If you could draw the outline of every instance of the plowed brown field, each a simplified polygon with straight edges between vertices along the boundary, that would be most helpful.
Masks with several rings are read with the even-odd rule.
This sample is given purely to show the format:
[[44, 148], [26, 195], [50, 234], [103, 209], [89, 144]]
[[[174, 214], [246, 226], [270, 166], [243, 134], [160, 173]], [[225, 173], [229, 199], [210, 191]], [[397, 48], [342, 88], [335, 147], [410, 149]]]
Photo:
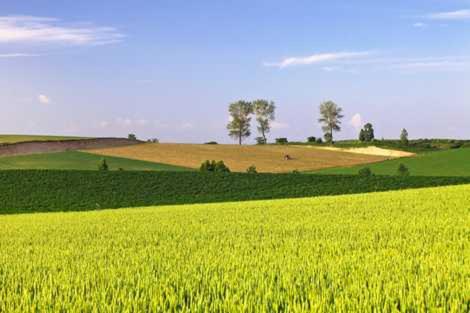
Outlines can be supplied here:
[[[303, 171], [309, 171], [333, 167], [351, 166], [382, 161], [388, 158], [383, 156], [370, 155], [350, 153], [341, 151], [332, 151], [308, 147], [271, 145], [261, 146], [215, 145], [177, 144], [142, 144], [132, 146], [100, 149], [92, 150], [88, 152], [104, 155], [115, 156], [175, 165], [197, 169], [204, 160], [223, 160], [232, 171], [243, 172], [250, 166], [254, 164], [259, 172], [290, 172], [294, 170]], [[286, 154], [290, 156], [291, 160], [283, 159]]]

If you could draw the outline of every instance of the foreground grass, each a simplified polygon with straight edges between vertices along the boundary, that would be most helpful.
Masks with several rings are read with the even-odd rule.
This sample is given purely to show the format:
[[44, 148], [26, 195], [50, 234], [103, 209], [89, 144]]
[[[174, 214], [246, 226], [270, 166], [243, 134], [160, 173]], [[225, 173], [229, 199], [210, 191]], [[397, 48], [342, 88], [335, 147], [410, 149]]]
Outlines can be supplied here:
[[436, 311], [443, 312], [469, 312], [470, 244], [469, 240], [470, 216], [468, 209], [470, 186], [451, 187], [325, 198], [167, 207], [78, 213], [64, 213], [2, 216], [0, 220], [0, 312], [190, 312], [395, 312], [399, 311], [414, 312]]
[[60, 136], [56, 136], [34, 135], [1, 135], [0, 133], [0, 144], [5, 143], [14, 143], [30, 141], [51, 141], [68, 140], [85, 139], [85, 137]]
[[41, 171], [20, 170], [16, 171], [0, 171], [0, 214], [26, 213], [56, 211], [85, 211], [112, 208], [134, 207], [156, 205], [241, 201], [246, 200], [278, 199], [359, 193], [461, 184], [470, 184], [470, 177], [394, 177], [384, 176], [362, 177], [356, 176], [281, 174], [220, 174], [193, 172], [183, 172], [150, 171], [144, 172], [122, 171], [107, 172], [91, 171]]
[[[255, 165], [259, 172], [290, 172], [294, 170], [307, 171], [331, 167], [356, 165], [385, 160], [387, 157], [368, 155], [363, 155], [339, 151], [330, 151], [313, 147], [282, 145], [262, 145], [250, 146], [226, 145], [169, 144], [145, 144], [141, 145], [93, 150], [98, 154], [137, 159], [192, 168], [199, 168], [202, 162], [206, 160], [223, 160], [233, 172], [245, 172], [249, 166]], [[287, 161], [283, 158], [288, 154], [292, 159]]]
[[470, 176], [470, 148], [463, 148], [457, 149], [420, 154], [415, 157], [390, 160], [372, 164], [352, 167], [336, 168], [326, 169], [315, 172], [321, 174], [357, 174], [359, 170], [364, 167], [369, 167], [375, 175], [396, 175], [399, 164], [404, 163], [409, 169], [411, 175], [422, 176]]
[[104, 157], [109, 165], [110, 170], [118, 170], [120, 169], [132, 171], [177, 171], [190, 170], [182, 167], [143, 161], [116, 157], [105, 157], [89, 153], [74, 151], [68, 151], [66, 152], [49, 153], [4, 157], [0, 157], [0, 170], [23, 169], [42, 169], [65, 170], [97, 170], [99, 165]]

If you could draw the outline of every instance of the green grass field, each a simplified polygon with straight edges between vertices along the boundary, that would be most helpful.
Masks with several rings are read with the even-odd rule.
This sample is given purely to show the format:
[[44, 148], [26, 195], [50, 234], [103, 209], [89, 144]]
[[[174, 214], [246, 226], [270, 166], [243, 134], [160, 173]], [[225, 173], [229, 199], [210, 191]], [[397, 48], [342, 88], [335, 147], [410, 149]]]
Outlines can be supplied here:
[[64, 140], [85, 139], [85, 137], [60, 136], [56, 136], [34, 135], [1, 135], [0, 133], [0, 144], [3, 143], [14, 143], [30, 141], [49, 141]]
[[320, 174], [357, 174], [359, 170], [364, 167], [369, 167], [375, 175], [396, 175], [398, 166], [402, 163], [408, 167], [411, 175], [420, 176], [470, 176], [470, 149], [466, 148], [457, 149], [420, 154], [414, 157], [408, 158], [395, 159], [367, 165], [341, 168], [332, 168], [314, 172]]
[[1, 216], [0, 223], [0, 312], [278, 312], [469, 312], [470, 242], [469, 185], [450, 187], [307, 199], [178, 206], [71, 213], [50, 213]]
[[99, 164], [103, 158], [105, 158], [111, 170], [117, 170], [120, 168], [130, 171], [174, 171], [189, 170], [182, 167], [143, 161], [114, 157], [105, 157], [89, 153], [74, 151], [69, 151], [65, 152], [49, 153], [17, 156], [0, 157], [0, 170], [23, 169], [38, 169], [71, 170], [97, 170]]

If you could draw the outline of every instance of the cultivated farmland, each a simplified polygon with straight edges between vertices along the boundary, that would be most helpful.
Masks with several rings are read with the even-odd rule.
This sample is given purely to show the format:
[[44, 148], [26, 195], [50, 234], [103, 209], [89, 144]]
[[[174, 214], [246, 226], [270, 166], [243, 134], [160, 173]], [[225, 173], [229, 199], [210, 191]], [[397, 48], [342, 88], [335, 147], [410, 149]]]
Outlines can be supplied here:
[[[91, 151], [97, 154], [128, 158], [192, 168], [198, 168], [204, 160], [223, 160], [232, 171], [243, 172], [254, 164], [259, 172], [289, 172], [295, 170], [306, 171], [332, 167], [347, 166], [383, 161], [387, 157], [379, 156], [349, 153], [341, 151], [331, 151], [307, 147], [284, 145], [249, 146], [229, 145], [206, 145], [184, 144], [144, 144], [134, 146], [100, 149]], [[292, 160], [285, 161], [284, 155], [290, 155]]]
[[166, 207], [79, 213], [63, 213], [3, 216], [0, 221], [0, 312], [80, 311], [85, 312], [256, 312], [394, 312], [398, 311], [417, 312], [433, 311], [446, 312], [469, 312], [470, 244], [469, 240], [470, 218], [467, 205], [470, 200], [470, 185], [366, 195], [328, 197], [324, 198]]
[[57, 136], [35, 135], [0, 135], [0, 144], [9, 143], [27, 142], [34, 141], [57, 141], [68, 140], [87, 139], [84, 137], [62, 136]]
[[[73, 151], [64, 152], [46, 153], [25, 155], [0, 157], [0, 170], [25, 169], [67, 170], [97, 170], [99, 164], [102, 160], [103, 156], [93, 154], [84, 152]], [[118, 169], [133, 171], [175, 171], [190, 170], [184, 168], [175, 166], [150, 162], [114, 157], [105, 157], [110, 170], [120, 170]]]
[[[411, 158], [404, 158], [391, 160], [367, 165], [375, 175], [396, 175], [399, 164], [404, 164], [410, 171], [410, 175], [425, 176], [470, 176], [470, 148], [455, 149], [440, 151], [424, 153]], [[357, 174], [359, 169], [365, 166], [355, 166], [351, 167], [343, 167], [319, 170], [317, 173], [324, 174]]]

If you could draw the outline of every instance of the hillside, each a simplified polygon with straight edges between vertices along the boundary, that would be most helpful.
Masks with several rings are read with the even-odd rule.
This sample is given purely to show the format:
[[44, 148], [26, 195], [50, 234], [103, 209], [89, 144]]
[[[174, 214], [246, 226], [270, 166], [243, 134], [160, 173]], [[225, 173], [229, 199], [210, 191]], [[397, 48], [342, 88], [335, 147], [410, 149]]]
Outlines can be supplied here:
[[[399, 164], [403, 164], [407, 166], [411, 175], [422, 176], [470, 176], [470, 148], [455, 149], [419, 154], [415, 157], [390, 160], [367, 165], [371, 169], [374, 174], [381, 175], [396, 175]], [[320, 174], [357, 174], [359, 170], [366, 166], [355, 166], [351, 167], [343, 167], [320, 170], [315, 173]]]
[[[253, 164], [259, 172], [290, 172], [294, 170], [303, 171], [308, 171], [331, 167], [359, 165], [384, 160], [388, 157], [362, 154], [357, 154], [340, 151], [332, 151], [308, 147], [285, 145], [242, 146], [236, 145], [207, 145], [185, 144], [145, 144], [134, 146], [91, 150], [91, 152], [102, 155], [107, 155], [174, 165], [192, 168], [198, 168], [206, 160], [223, 160], [232, 171], [243, 172]], [[293, 160], [285, 160], [284, 155], [289, 155]]]
[[308, 197], [361, 193], [447, 185], [470, 184], [470, 177], [399, 177], [377, 176], [364, 178], [357, 175], [352, 176], [284, 174], [248, 174], [236, 173], [226, 174], [191, 172], [161, 172], [149, 171], [145, 172], [123, 171], [106, 172], [100, 171], [46, 171], [23, 170], [19, 171], [0, 171], [0, 214], [8, 214], [59, 211], [85, 211], [112, 208], [134, 207], [155, 205], [203, 203]]
[[164, 207], [93, 212], [34, 214], [5, 216], [0, 219], [1, 299], [0, 312], [29, 312], [32, 307], [42, 311], [67, 312], [149, 312], [197, 312], [389, 312], [410, 311], [467, 312], [470, 274], [468, 230], [470, 226], [468, 210], [470, 186], [461, 186], [361, 195], [307, 199]]
[[175, 171], [190, 170], [185, 168], [169, 165], [143, 161], [114, 157], [105, 157], [89, 153], [76, 151], [37, 154], [14, 156], [0, 157], [0, 170], [27, 169], [65, 170], [97, 170], [99, 165], [103, 158], [105, 158], [110, 170], [145, 171]]
[[69, 140], [86, 139], [86, 137], [63, 136], [57, 136], [35, 135], [4, 135], [0, 134], [0, 144], [9, 143], [27, 142], [34, 141], [56, 141]]

